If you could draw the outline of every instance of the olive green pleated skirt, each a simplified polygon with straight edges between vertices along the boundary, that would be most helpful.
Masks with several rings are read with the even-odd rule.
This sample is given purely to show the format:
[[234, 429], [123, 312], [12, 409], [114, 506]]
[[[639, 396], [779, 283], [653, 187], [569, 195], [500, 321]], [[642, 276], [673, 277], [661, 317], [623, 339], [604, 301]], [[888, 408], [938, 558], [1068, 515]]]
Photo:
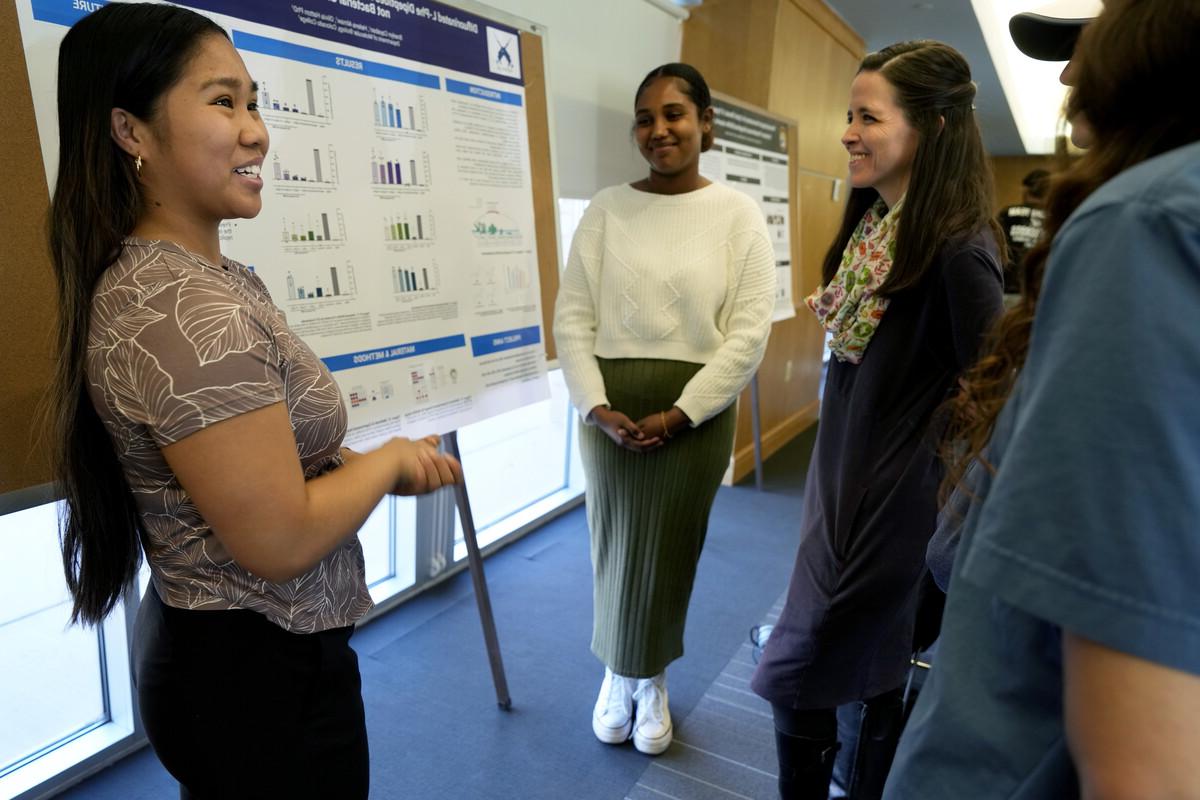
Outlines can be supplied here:
[[[683, 654], [683, 636], [688, 606], [713, 500], [731, 455], [736, 418], [733, 405], [698, 427], [679, 432], [664, 446], [646, 454], [619, 448], [597, 426], [581, 425], [580, 448], [587, 479], [587, 506], [594, 577], [594, 624], [591, 650], [616, 673], [632, 677], [652, 677]], [[640, 359], [598, 359], [610, 406], [636, 421], [647, 415], [672, 408], [686, 383], [703, 365], [667, 360]]]

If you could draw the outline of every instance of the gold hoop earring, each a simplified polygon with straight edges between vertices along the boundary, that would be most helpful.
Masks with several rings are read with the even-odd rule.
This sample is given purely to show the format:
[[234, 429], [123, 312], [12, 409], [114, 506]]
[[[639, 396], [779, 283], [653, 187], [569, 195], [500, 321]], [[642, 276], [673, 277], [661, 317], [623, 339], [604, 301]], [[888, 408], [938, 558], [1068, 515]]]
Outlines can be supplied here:
[[136, 158], [134, 163], [136, 172], [140, 178], [143, 162], [141, 155], [139, 154]]

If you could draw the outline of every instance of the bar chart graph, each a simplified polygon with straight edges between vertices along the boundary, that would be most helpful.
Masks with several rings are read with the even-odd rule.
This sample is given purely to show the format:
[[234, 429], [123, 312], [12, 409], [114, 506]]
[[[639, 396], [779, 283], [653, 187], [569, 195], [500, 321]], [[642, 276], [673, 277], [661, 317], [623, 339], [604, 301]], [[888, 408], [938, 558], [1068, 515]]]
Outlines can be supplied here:
[[309, 118], [314, 121], [325, 122], [331, 121], [333, 117], [333, 105], [330, 87], [325, 75], [318, 80], [305, 77], [303, 87], [291, 86], [281, 89], [273, 82], [259, 81], [259, 112], [270, 115], [296, 115]]
[[504, 268], [505, 286], [509, 292], [524, 290], [531, 288], [531, 278], [529, 270], [525, 268], [514, 266], [508, 266]]
[[306, 150], [303, 157], [286, 159], [278, 153], [273, 156], [272, 175], [277, 184], [286, 184], [289, 188], [299, 184], [308, 184], [316, 188], [328, 188], [338, 185], [338, 171], [336, 151], [330, 146], [323, 152], [321, 148]]
[[384, 129], [403, 130], [416, 133], [425, 133], [428, 128], [428, 118], [424, 98], [419, 96], [413, 97], [401, 97], [383, 94], [376, 91], [373, 94], [372, 110], [375, 127]]
[[346, 239], [345, 221], [341, 209], [336, 209], [332, 215], [328, 212], [310, 213], [302, 220], [283, 218], [282, 227], [282, 244], [287, 245], [298, 246], [316, 243], [330, 243], [343, 244]]
[[379, 186], [413, 186], [428, 187], [430, 183], [429, 154], [425, 151], [414, 151], [398, 157], [373, 148], [371, 152], [370, 169], [372, 183]]
[[385, 240], [389, 242], [424, 241], [433, 241], [435, 237], [435, 231], [431, 214], [427, 212], [416, 214], [400, 214], [383, 217]]
[[340, 298], [344, 299], [352, 297], [358, 293], [352, 264], [347, 260], [344, 269], [337, 266], [330, 266], [326, 269], [317, 269], [307, 277], [292, 271], [288, 272], [286, 277], [287, 297], [289, 301], [305, 301]]
[[436, 262], [429, 266], [393, 266], [392, 271], [393, 293], [398, 294], [408, 294], [432, 292], [437, 291], [440, 285], [440, 275]]
[[535, 301], [536, 290], [531, 269], [527, 264], [494, 264], [478, 266], [474, 271], [469, 286], [474, 298], [474, 307], [477, 312], [493, 310], [502, 307], [524, 307]]

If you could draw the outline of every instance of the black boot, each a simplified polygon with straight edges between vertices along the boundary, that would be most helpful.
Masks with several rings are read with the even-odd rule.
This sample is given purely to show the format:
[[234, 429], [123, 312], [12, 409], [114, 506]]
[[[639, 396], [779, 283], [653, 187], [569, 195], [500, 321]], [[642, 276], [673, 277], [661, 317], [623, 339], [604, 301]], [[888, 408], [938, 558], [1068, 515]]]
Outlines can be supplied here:
[[846, 785], [846, 800], [878, 800], [881, 796], [903, 727], [903, 714], [902, 691], [898, 689], [863, 702], [857, 744]]
[[776, 729], [775, 733], [779, 766], [778, 786], [781, 800], [827, 800], [834, 761], [839, 745], [836, 738], [811, 739], [787, 734]]

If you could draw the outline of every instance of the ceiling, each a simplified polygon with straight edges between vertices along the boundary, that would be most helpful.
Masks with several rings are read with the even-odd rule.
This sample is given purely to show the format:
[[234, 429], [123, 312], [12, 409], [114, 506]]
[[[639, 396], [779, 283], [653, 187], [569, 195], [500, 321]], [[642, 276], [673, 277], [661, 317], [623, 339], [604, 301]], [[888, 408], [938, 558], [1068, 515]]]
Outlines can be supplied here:
[[956, 48], [969, 62], [977, 87], [976, 112], [986, 148], [990, 155], [1025, 155], [1025, 150], [970, 0], [931, 0], [924, 2], [909, 0], [824, 0], [865, 40], [868, 51], [874, 51], [893, 43], [913, 39], [927, 38], [940, 40]]
[[[954, 47], [967, 59], [977, 86], [976, 113], [987, 152], [992, 156], [1025, 155], [1026, 150], [970, 0], [823, 0], [864, 39], [868, 52], [878, 50], [890, 44], [913, 39], [937, 39]], [[687, 7], [701, 5], [704, 0], [671, 0], [677, 5]]]

